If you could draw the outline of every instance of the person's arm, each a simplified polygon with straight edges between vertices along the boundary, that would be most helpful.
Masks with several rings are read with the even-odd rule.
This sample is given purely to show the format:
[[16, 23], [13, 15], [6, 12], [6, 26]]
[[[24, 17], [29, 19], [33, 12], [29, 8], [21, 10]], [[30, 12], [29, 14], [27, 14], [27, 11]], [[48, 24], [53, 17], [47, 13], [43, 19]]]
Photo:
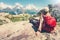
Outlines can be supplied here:
[[39, 26], [38, 31], [41, 31], [43, 20], [42, 14], [39, 19], [40, 19], [40, 23]]

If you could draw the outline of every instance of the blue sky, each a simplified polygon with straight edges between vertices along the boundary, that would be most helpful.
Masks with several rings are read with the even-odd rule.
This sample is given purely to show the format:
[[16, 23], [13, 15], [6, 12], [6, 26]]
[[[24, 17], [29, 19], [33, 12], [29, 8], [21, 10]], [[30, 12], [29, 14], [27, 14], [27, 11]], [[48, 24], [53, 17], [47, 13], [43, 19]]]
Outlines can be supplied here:
[[24, 6], [29, 5], [27, 4], [32, 4], [38, 7], [43, 7], [48, 5], [49, 4], [54, 4], [60, 2], [59, 0], [0, 0], [0, 2], [6, 3], [6, 4], [10, 5], [14, 5], [15, 3], [19, 3], [23, 5]]

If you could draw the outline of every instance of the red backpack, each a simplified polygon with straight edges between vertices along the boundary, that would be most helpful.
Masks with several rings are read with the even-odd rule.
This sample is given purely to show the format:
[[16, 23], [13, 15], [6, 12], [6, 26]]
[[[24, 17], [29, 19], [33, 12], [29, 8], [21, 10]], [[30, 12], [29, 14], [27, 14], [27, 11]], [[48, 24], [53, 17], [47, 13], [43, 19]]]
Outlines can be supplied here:
[[56, 25], [56, 19], [54, 17], [50, 16], [48, 16], [44, 17], [44, 19], [45, 23], [51, 27], [55, 27]]

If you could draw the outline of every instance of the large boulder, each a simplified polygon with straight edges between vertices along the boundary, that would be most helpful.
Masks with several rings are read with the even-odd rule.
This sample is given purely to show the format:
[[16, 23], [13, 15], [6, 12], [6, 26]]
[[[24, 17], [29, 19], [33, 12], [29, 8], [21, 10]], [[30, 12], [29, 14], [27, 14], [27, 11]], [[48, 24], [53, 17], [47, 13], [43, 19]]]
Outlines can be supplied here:
[[60, 40], [60, 28], [58, 24], [56, 28], [56, 33], [52, 34], [48, 33], [40, 33], [38, 37], [37, 35], [36, 37], [34, 29], [31, 27], [34, 26], [30, 23], [28, 22], [30, 21], [19, 21], [21, 22], [17, 22], [5, 24], [0, 26], [0, 40]]

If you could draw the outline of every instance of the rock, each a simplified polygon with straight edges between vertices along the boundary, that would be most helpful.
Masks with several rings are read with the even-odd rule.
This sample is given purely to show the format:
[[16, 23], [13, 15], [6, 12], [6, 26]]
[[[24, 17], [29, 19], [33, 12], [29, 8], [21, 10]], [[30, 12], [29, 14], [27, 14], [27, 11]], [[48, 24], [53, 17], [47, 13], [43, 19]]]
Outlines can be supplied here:
[[5, 17], [11, 14], [5, 13], [0, 13], [0, 25], [12, 22], [9, 18]]
[[32, 24], [29, 23], [29, 21], [19, 21], [21, 22], [16, 22], [12, 23], [14, 22], [6, 24], [0, 26], [0, 40], [59, 40], [60, 38], [60, 34], [59, 30], [60, 32], [60, 27], [58, 25], [56, 28], [56, 34], [44, 33], [40, 33], [38, 37], [37, 35], [36, 37], [34, 29], [32, 28]]

